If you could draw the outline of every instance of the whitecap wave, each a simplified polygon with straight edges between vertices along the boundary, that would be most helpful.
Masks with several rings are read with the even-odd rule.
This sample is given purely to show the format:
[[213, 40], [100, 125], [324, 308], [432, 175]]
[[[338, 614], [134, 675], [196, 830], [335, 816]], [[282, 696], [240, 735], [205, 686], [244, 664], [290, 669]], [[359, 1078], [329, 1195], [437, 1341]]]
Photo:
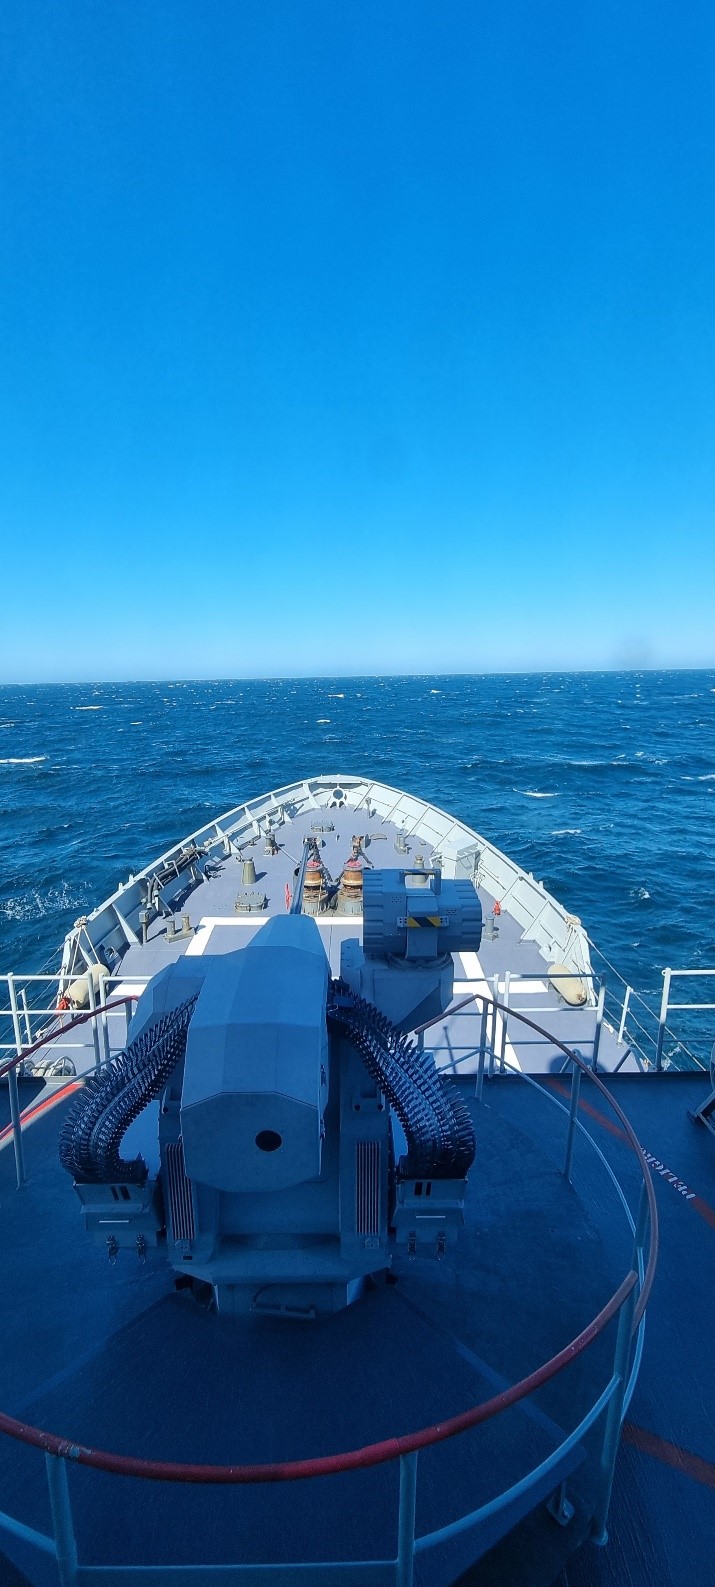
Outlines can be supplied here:
[[27, 922], [44, 918], [64, 910], [81, 908], [85, 900], [70, 890], [66, 882], [59, 887], [51, 888], [45, 893], [34, 890], [0, 901], [0, 916], [7, 920]]
[[316, 725], [330, 725], [330, 719], [317, 719]]
[[582, 835], [582, 829], [556, 829], [551, 832], [550, 836], [557, 837], [571, 835]]
[[709, 774], [705, 774], [698, 776], [697, 780], [702, 782], [715, 781], [715, 773], [711, 773]]
[[103, 709], [103, 705], [82, 705], [80, 706], [74, 706], [70, 708], [76, 711], [99, 711]]
[[515, 790], [514, 791], [523, 794], [524, 797], [539, 799], [548, 799], [558, 797], [557, 792], [546, 792], [530, 790]]
[[0, 765], [24, 765], [37, 764], [43, 762], [47, 759], [47, 755], [38, 755], [40, 756], [20, 757], [13, 757], [5, 759], [0, 759]]

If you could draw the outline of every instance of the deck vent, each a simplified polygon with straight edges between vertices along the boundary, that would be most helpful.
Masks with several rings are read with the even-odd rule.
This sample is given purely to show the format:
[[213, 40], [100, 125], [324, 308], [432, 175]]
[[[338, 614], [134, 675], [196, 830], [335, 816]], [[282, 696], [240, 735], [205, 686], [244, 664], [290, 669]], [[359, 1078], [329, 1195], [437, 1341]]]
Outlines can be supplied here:
[[380, 1142], [372, 1140], [356, 1142], [356, 1231], [358, 1235], [369, 1236], [379, 1236], [380, 1216]]
[[179, 1141], [166, 1145], [166, 1180], [171, 1224], [174, 1242], [190, 1243], [195, 1237], [195, 1230], [191, 1184], [186, 1175], [184, 1161], [183, 1142], [180, 1136]]

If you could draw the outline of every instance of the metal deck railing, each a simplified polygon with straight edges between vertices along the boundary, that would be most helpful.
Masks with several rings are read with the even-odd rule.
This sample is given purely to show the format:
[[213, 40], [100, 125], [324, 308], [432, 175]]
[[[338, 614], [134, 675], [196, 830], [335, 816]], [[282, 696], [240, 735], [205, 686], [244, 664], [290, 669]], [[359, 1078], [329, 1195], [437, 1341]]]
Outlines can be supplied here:
[[[55, 1560], [60, 1587], [153, 1587], [191, 1582], [282, 1587], [299, 1580], [309, 1587], [362, 1587], [369, 1582], [387, 1587], [413, 1587], [415, 1560], [459, 1535], [470, 1535], [476, 1559], [495, 1541], [495, 1519], [500, 1517], [496, 1536], [502, 1536], [554, 1486], [549, 1508], [566, 1525], [571, 1507], [560, 1475], [569, 1456], [598, 1425], [602, 1428], [590, 1461], [592, 1541], [604, 1543], [620, 1431], [637, 1376], [642, 1352], [645, 1313], [657, 1262], [658, 1224], [654, 1190], [646, 1159], [627, 1117], [597, 1074], [582, 1057], [517, 1010], [510, 1014], [559, 1048], [572, 1069], [571, 1093], [568, 1106], [530, 1077], [520, 1074], [545, 1103], [560, 1110], [566, 1118], [563, 1175], [571, 1183], [576, 1130], [588, 1142], [616, 1190], [633, 1241], [631, 1266], [611, 1296], [584, 1330], [518, 1384], [444, 1422], [369, 1446], [315, 1459], [260, 1465], [213, 1466], [140, 1459], [83, 1446], [69, 1439], [0, 1413], [0, 1432], [44, 1452], [53, 1526], [52, 1536], [0, 1512], [0, 1528], [32, 1554]], [[399, 1495], [396, 1519], [396, 1551], [393, 1558], [340, 1561], [296, 1561], [285, 1565], [257, 1562], [197, 1565], [81, 1564], [78, 1555], [68, 1472], [76, 1463], [114, 1475], [150, 1481], [233, 1486], [308, 1480], [391, 1462], [399, 1462]], [[610, 1379], [578, 1424], [546, 1459], [489, 1502], [427, 1535], [416, 1536], [416, 1504], [419, 1452], [484, 1423], [529, 1397], [582, 1355], [615, 1317], [619, 1317]], [[634, 1218], [626, 1194], [606, 1158], [578, 1116], [581, 1082], [585, 1075], [615, 1114], [638, 1163], [642, 1181], [639, 1207]], [[507, 1009], [482, 993], [474, 993], [470, 1000], [484, 1006], [479, 1017]], [[475, 1086], [477, 1100], [482, 1098], [486, 1056], [484, 1047]], [[73, 1025], [101, 1020], [104, 1011], [95, 1008], [72, 1021]], [[18, 1055], [3, 1068], [14, 1072], [23, 1059]]]

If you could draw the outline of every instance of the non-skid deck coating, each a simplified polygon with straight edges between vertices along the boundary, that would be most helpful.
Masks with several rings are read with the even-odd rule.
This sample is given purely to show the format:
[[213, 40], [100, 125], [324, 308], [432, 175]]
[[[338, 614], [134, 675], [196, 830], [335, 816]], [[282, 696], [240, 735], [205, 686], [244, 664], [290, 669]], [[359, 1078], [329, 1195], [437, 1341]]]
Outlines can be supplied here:
[[[397, 1262], [398, 1285], [377, 1291], [339, 1317], [308, 1326], [259, 1319], [241, 1329], [171, 1293], [171, 1274], [152, 1258], [143, 1266], [123, 1252], [115, 1270], [85, 1236], [74, 1195], [56, 1160], [57, 1109], [26, 1134], [29, 1185], [14, 1191], [11, 1151], [0, 1152], [7, 1304], [0, 1374], [2, 1405], [17, 1415], [106, 1448], [171, 1458], [260, 1460], [327, 1452], [437, 1420], [513, 1382], [559, 1348], [597, 1311], [629, 1265], [629, 1243], [616, 1198], [587, 1142], [577, 1138], [574, 1189], [560, 1175], [565, 1120], [523, 1080], [497, 1077], [473, 1106], [479, 1152], [469, 1182], [467, 1230], [454, 1260]], [[710, 1544], [715, 1531], [715, 1386], [711, 1348], [715, 1199], [713, 1138], [688, 1118], [707, 1084], [696, 1076], [615, 1076], [611, 1085], [655, 1164], [662, 1256], [647, 1321], [645, 1352], [617, 1470], [607, 1548], [587, 1544], [566, 1566], [561, 1587], [705, 1587], [712, 1579]], [[377, 1472], [239, 1493], [152, 1487], [86, 1471], [71, 1471], [81, 1555], [86, 1560], [201, 1559], [201, 1537], [211, 1537], [211, 1558], [239, 1558], [284, 1557], [298, 1535], [303, 1558], [394, 1553], [396, 1473], [384, 1467]], [[573, 1425], [609, 1377], [613, 1327], [591, 1352], [519, 1411], [420, 1458], [418, 1533], [472, 1506], [523, 1471]], [[556, 1577], [567, 1538], [541, 1508], [467, 1575], [479, 1587], [516, 1580], [535, 1587]], [[0, 1507], [43, 1529], [50, 1524], [40, 1455], [4, 1440], [0, 1446]], [[584, 1084], [581, 1116], [636, 1204], [638, 1166], [596, 1089]], [[455, 1554], [417, 1578], [427, 1587], [458, 1575], [468, 1561]], [[569, 1478], [580, 1527], [588, 1502], [583, 1465]], [[544, 1086], [559, 1096], [562, 1082], [547, 1079]]]
[[[192, 936], [168, 943], [166, 919], [159, 917], [149, 925], [147, 944], [130, 944], [112, 981], [112, 996], [139, 990], [146, 980], [181, 955], [225, 953], [247, 944], [269, 914], [286, 912], [286, 887], [293, 888], [305, 837], [315, 835], [322, 841], [321, 856], [336, 882], [350, 854], [352, 835], [366, 836], [365, 858], [379, 869], [412, 867], [420, 854], [429, 867], [433, 845], [417, 833], [406, 836], [407, 854], [399, 853], [395, 845], [400, 829], [390, 820], [349, 808], [322, 810], [313, 807], [297, 813], [275, 832], [280, 851], [273, 857], [263, 854], [263, 838], [242, 846], [243, 857], [253, 860], [257, 880], [249, 888], [267, 896], [265, 913], [244, 915], [235, 911], [236, 897], [247, 889], [243, 882], [243, 859], [234, 852], [217, 860], [210, 876], [191, 888], [176, 906], [176, 924], [183, 912], [189, 914]], [[529, 1073], [558, 1072], [566, 1061], [561, 1050], [521, 1025], [516, 1015], [523, 1012], [591, 1060], [597, 1019], [594, 1007], [569, 1008], [548, 981], [548, 963], [534, 941], [524, 940], [524, 928], [509, 912], [508, 900], [504, 901], [491, 937], [495, 897], [479, 888], [486, 926], [479, 954], [455, 955], [455, 1001], [479, 990], [493, 996], [495, 976], [499, 999], [505, 999], [507, 971], [510, 979], [508, 998], [512, 1010], [504, 1039], [501, 1017], [497, 1017], [495, 1049], [511, 1064]], [[459, 1075], [476, 1071], [481, 1031], [481, 1016], [477, 1004], [459, 1014], [446, 1015], [428, 1036], [439, 1066]], [[339, 975], [341, 942], [350, 937], [362, 937], [362, 917], [328, 913], [316, 917], [334, 975]], [[79, 1073], [95, 1062], [91, 1032], [85, 1027], [58, 1038], [47, 1054], [71, 1056]], [[599, 1067], [608, 1073], [618, 1067], [637, 1068], [627, 1045], [604, 1021], [598, 1056]], [[107, 1015], [112, 1048], [122, 1046], [126, 1024], [124, 1013]], [[313, 833], [315, 819], [332, 823], [333, 830]]]

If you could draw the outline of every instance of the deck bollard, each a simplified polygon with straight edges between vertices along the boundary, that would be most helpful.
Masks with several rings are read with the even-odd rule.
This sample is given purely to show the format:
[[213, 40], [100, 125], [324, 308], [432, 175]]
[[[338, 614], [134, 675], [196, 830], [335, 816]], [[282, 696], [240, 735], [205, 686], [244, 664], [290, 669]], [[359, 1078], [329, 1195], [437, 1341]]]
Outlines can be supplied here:
[[418, 1451], [400, 1455], [398, 1533], [398, 1552], [396, 1564], [396, 1587], [413, 1587], [414, 1569], [416, 1493]]
[[46, 1466], [60, 1587], [76, 1587], [78, 1567], [78, 1561], [67, 1475], [66, 1462], [62, 1457], [46, 1454]]

